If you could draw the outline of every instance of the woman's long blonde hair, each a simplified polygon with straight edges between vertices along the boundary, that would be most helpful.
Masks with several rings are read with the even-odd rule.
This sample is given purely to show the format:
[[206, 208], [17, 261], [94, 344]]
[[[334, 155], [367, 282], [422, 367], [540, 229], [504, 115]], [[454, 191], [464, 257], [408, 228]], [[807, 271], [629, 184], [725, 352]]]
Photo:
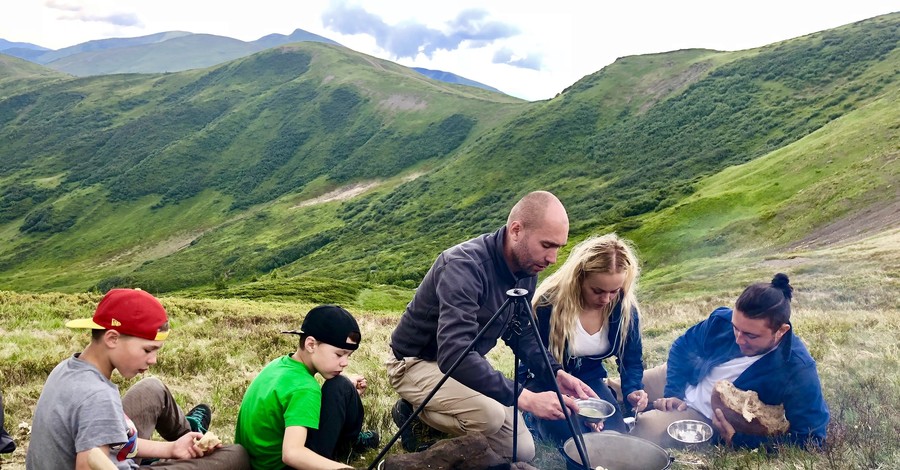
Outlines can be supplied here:
[[621, 238], [613, 232], [602, 236], [589, 237], [574, 247], [566, 260], [558, 270], [548, 277], [537, 287], [533, 301], [534, 311], [540, 306], [553, 305], [553, 311], [550, 318], [549, 351], [561, 364], [564, 359], [564, 350], [566, 342], [572, 345], [579, 315], [584, 307], [581, 289], [584, 279], [589, 275], [595, 273], [626, 273], [625, 280], [617, 299], [611, 302], [604, 312], [601, 324], [606, 324], [617, 300], [621, 300], [621, 309], [619, 354], [622, 353], [632, 321], [631, 310], [639, 308], [635, 293], [640, 270], [638, 260], [631, 242]]

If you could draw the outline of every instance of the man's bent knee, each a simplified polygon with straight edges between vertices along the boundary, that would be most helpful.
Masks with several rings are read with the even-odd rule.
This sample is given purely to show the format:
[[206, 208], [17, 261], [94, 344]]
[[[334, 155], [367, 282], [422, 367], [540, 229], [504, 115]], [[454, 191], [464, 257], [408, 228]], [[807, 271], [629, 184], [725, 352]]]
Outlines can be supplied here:
[[523, 442], [523, 439], [519, 438], [517, 445], [518, 451], [516, 457], [517, 461], [524, 462], [530, 462], [534, 459], [536, 455], [536, 451], [535, 444], [533, 439], [528, 439]]
[[468, 413], [459, 417], [460, 425], [463, 431], [467, 433], [472, 432], [478, 432], [487, 436], [495, 434], [501, 430], [507, 418], [505, 408], [497, 402], [496, 406], [487, 406], [481, 409], [479, 413]]

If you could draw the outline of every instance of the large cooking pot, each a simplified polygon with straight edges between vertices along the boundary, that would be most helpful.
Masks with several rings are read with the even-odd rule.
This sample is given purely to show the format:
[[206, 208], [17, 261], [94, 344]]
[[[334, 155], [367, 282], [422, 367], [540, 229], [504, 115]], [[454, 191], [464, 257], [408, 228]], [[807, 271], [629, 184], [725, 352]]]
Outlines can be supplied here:
[[[669, 468], [674, 458], [665, 450], [652, 442], [633, 436], [612, 431], [592, 432], [583, 434], [585, 446], [585, 452], [592, 467], [601, 466], [609, 470], [664, 470]], [[563, 452], [568, 470], [584, 470], [577, 448], [571, 437], [564, 443]]]

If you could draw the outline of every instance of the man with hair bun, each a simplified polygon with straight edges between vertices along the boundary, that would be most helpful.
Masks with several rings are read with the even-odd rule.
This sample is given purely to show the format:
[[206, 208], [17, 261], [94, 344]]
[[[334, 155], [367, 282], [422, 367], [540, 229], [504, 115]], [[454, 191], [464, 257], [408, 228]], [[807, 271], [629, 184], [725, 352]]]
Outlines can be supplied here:
[[[651, 404], [655, 409], [639, 416], [631, 433], [665, 446], [673, 443], [665, 431], [670, 423], [683, 419], [702, 420], [712, 425], [721, 442], [739, 447], [754, 448], [764, 445], [768, 448], [783, 444], [822, 446], [830, 416], [823, 396], [815, 362], [802, 341], [793, 334], [790, 318], [793, 289], [786, 274], [777, 273], [770, 283], [756, 283], [746, 288], [736, 301], [735, 308], [719, 307], [705, 320], [691, 327], [672, 344], [667, 364], [644, 372], [644, 382], [648, 389], [665, 387], [664, 397], [651, 397]], [[755, 391], [763, 405], [783, 405], [785, 417], [789, 423], [788, 432], [777, 435], [736, 432], [735, 428], [743, 423], [730, 423], [721, 408], [713, 409], [711, 397], [716, 383], [726, 379], [739, 389]]]

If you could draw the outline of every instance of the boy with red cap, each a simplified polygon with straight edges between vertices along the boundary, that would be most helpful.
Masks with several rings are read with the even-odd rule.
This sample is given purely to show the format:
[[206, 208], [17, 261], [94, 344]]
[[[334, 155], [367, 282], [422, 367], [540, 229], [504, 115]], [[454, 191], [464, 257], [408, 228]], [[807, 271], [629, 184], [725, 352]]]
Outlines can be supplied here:
[[[360, 394], [365, 390], [365, 379], [361, 377], [346, 378], [342, 373], [361, 340], [360, 327], [348, 311], [336, 305], [322, 305], [309, 310], [299, 330], [281, 332], [301, 336], [297, 351], [274, 359], [254, 378], [243, 397], [236, 426], [235, 441], [247, 449], [254, 470], [283, 469], [287, 467], [298, 469], [353, 468], [334, 460], [355, 451], [360, 452], [378, 446], [378, 435], [370, 431], [361, 432], [364, 417]], [[321, 388], [315, 376], [318, 372], [325, 380]]]
[[[26, 464], [27, 470], [60, 469], [89, 469], [91, 456], [97, 448], [119, 469], [136, 469], [142, 458], [160, 458], [152, 466], [176, 469], [249, 469], [246, 452], [239, 446], [215, 447], [204, 452], [195, 443], [209, 427], [210, 411], [207, 405], [198, 405], [185, 417], [169, 390], [156, 378], [147, 378], [139, 381], [121, 398], [117, 387], [110, 379], [114, 369], [127, 379], [144, 372], [157, 361], [157, 353], [170, 333], [166, 311], [158, 300], [148, 293], [137, 289], [112, 289], [104, 296], [91, 319], [68, 321], [67, 328], [92, 329], [92, 340], [85, 349], [60, 363], [49, 375], [35, 409]], [[150, 440], [154, 429], [167, 441], [163, 442]]]

